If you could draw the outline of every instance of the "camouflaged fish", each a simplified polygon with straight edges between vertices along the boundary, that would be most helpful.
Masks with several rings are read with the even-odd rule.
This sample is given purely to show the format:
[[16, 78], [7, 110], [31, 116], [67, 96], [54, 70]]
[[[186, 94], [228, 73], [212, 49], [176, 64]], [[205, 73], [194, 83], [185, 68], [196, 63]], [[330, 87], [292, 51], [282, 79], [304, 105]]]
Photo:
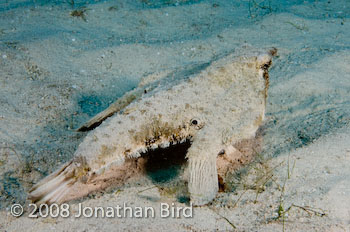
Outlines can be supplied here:
[[123, 181], [125, 177], [135, 172], [135, 161], [150, 149], [164, 147], [190, 140], [191, 145], [186, 154], [188, 191], [190, 195], [191, 202], [195, 205], [201, 205], [206, 204], [214, 199], [219, 189], [220, 180], [230, 167], [237, 167], [247, 156], [242, 150], [237, 148], [238, 144], [245, 145], [244, 141], [254, 140], [259, 126], [263, 123], [268, 85], [268, 71], [272, 57], [277, 53], [275, 48], [262, 51], [241, 51], [240, 54], [232, 53], [213, 62], [195, 75], [191, 75], [171, 84], [150, 84], [144, 83], [138, 88], [127, 93], [107, 109], [82, 126], [79, 130], [87, 130], [96, 126], [86, 137], [76, 151], [73, 160], [63, 165], [60, 169], [43, 179], [30, 190], [28, 198], [37, 204], [46, 203], [60, 203], [84, 196], [94, 191], [104, 189], [110, 184], [109, 180]]

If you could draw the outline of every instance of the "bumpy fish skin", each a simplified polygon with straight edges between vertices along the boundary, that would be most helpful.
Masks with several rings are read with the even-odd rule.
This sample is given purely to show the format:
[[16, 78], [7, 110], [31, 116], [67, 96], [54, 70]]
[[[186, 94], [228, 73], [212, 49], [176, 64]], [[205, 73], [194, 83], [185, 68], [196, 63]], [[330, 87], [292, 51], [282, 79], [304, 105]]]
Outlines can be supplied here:
[[169, 85], [159, 86], [128, 105], [118, 113], [108, 118], [99, 126], [89, 133], [76, 151], [73, 160], [64, 165], [61, 169], [47, 177], [33, 187], [29, 194], [29, 199], [38, 204], [43, 203], [62, 202], [85, 195], [92, 191], [106, 186], [97, 184], [99, 179], [113, 176], [113, 170], [120, 170], [130, 158], [137, 158], [149, 149], [155, 149], [190, 140], [192, 143], [186, 156], [188, 160], [188, 185], [191, 201], [196, 205], [203, 205], [214, 199], [218, 191], [218, 173], [217, 160], [218, 156], [223, 154], [233, 163], [237, 152], [233, 146], [242, 140], [254, 138], [257, 130], [264, 120], [264, 116], [268, 84], [268, 76], [267, 72], [276, 49], [270, 49], [266, 51], [245, 51], [240, 54], [233, 53], [214, 62], [198, 74], [185, 79], [173, 86]]

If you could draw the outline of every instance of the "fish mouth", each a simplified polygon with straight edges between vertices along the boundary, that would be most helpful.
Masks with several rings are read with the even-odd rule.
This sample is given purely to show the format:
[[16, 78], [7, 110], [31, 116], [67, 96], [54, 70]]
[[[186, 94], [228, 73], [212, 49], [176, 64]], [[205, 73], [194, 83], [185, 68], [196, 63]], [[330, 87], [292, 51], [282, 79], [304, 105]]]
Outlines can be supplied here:
[[158, 149], [162, 150], [163, 149], [167, 149], [167, 148], [176, 146], [180, 144], [186, 143], [192, 143], [192, 140], [193, 136], [187, 134], [186, 136], [182, 135], [171, 135], [170, 137], [164, 138], [159, 137], [157, 138], [149, 138], [147, 139], [143, 142], [135, 149], [131, 150], [132, 149], [128, 149], [123, 153], [125, 154], [127, 158], [138, 158], [141, 156], [145, 157], [145, 154]]
[[[178, 202], [187, 203], [190, 201], [190, 196], [188, 192], [186, 175], [187, 161], [186, 154], [192, 143], [191, 139], [185, 139], [185, 140], [174, 143], [163, 144], [153, 149], [149, 149], [144, 152], [142, 152], [138, 158], [130, 158], [128, 162], [133, 161], [137, 164], [134, 166], [138, 173], [150, 180], [153, 185], [158, 188], [159, 193], [168, 197], [174, 197]], [[142, 197], [141, 193], [140, 197]]]
[[144, 171], [147, 176], [155, 183], [165, 183], [170, 182], [175, 179], [182, 174], [186, 163], [186, 156], [187, 152], [191, 145], [191, 139], [186, 139], [177, 143], [171, 143], [168, 145], [159, 146], [155, 149], [150, 149], [146, 152], [142, 153], [140, 158], [144, 160]]

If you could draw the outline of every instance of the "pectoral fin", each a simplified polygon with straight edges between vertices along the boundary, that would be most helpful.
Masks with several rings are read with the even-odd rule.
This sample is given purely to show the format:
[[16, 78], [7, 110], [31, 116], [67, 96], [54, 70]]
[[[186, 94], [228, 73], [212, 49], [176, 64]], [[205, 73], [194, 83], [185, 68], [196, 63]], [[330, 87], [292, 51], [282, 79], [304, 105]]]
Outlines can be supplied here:
[[93, 129], [100, 125], [103, 121], [117, 112], [121, 111], [123, 109], [136, 99], [140, 98], [144, 93], [144, 89], [142, 88], [137, 88], [127, 93], [120, 98], [112, 104], [106, 109], [98, 114], [78, 128], [77, 131], [81, 132], [86, 131], [92, 130]]
[[191, 201], [194, 205], [203, 205], [208, 203], [214, 199], [218, 191], [218, 176], [216, 162], [217, 155], [220, 150], [220, 144], [212, 141], [207, 141], [199, 139], [194, 142], [189, 150], [187, 155], [188, 161], [188, 172], [189, 176], [188, 187], [190, 195]]
[[199, 156], [194, 157], [189, 157], [189, 167], [188, 165], [189, 171], [189, 181], [188, 185], [191, 201], [195, 205], [203, 205], [208, 203], [215, 198], [218, 191], [218, 177], [216, 165], [216, 157], [208, 158], [204, 159]]
[[92, 118], [77, 129], [78, 132], [88, 131], [93, 129], [100, 125], [104, 120], [116, 113], [122, 110], [135, 100], [141, 98], [143, 94], [153, 90], [157, 85], [151, 83], [159, 81], [169, 75], [170, 70], [166, 70], [166, 71], [154, 73], [150, 74], [145, 77], [143, 77], [137, 88], [134, 89], [126, 93], [109, 106], [109, 107]]

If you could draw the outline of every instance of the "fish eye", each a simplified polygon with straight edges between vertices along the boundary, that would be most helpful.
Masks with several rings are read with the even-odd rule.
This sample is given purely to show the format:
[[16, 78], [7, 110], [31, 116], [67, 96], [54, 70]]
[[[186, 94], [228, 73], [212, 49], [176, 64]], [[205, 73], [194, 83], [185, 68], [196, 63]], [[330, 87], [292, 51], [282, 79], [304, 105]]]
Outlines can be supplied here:
[[223, 148], [218, 154], [218, 156], [223, 156], [225, 154], [225, 150]]
[[198, 130], [202, 128], [204, 126], [202, 122], [197, 118], [193, 118], [192, 120], [191, 118], [190, 125], [191, 126], [192, 126], [196, 129]]

